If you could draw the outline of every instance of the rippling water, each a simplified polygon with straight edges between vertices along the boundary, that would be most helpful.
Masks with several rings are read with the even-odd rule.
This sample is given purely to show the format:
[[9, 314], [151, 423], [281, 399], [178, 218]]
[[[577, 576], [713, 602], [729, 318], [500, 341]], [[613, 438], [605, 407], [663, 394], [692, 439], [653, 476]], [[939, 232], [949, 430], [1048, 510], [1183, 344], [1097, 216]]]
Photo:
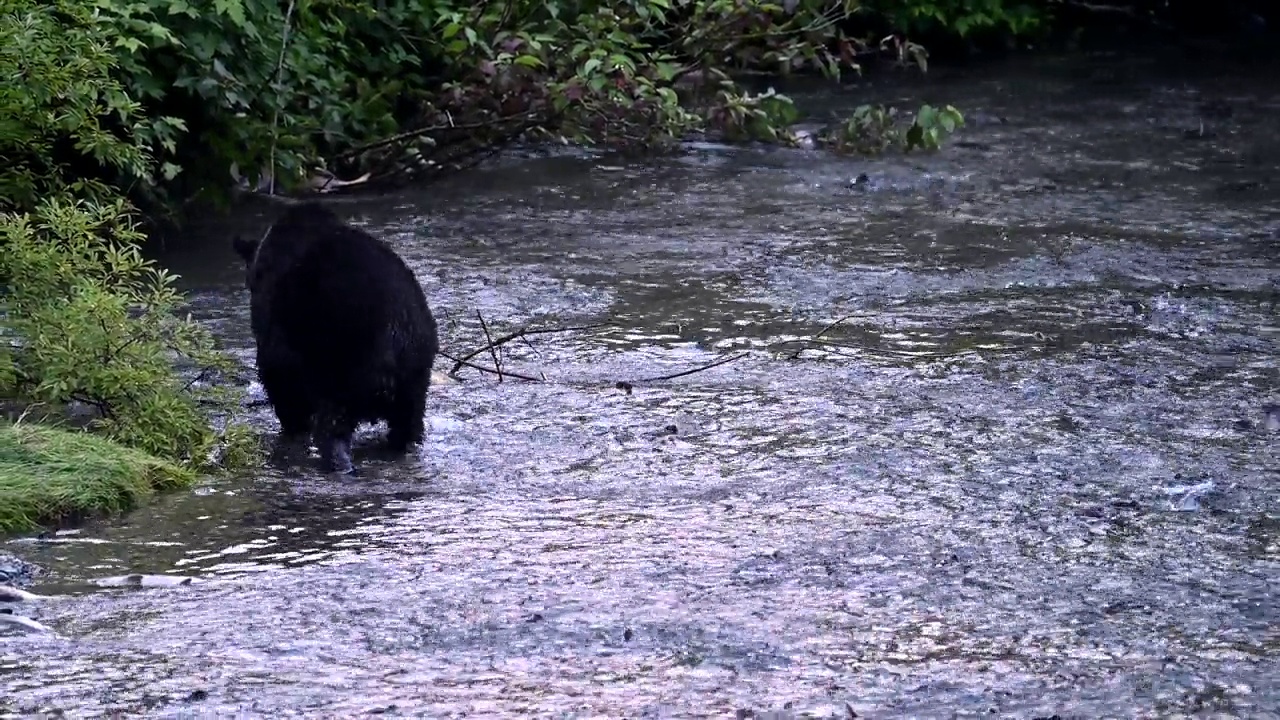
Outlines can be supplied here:
[[[173, 496], [124, 518], [46, 540], [2, 546], [50, 569], [33, 591], [67, 596], [22, 609], [54, 632], [0, 631], [0, 706], [15, 714], [261, 714], [616, 717], [726, 717], [770, 710], [866, 717], [1280, 717], [1280, 515], [1276, 501], [1280, 450], [1264, 410], [1280, 396], [1280, 195], [1274, 191], [1280, 87], [1267, 77], [1232, 80], [1104, 60], [992, 69], [897, 91], [959, 105], [978, 117], [943, 154], [866, 160], [802, 152], [701, 147], [679, 158], [625, 166], [608, 157], [512, 157], [443, 186], [382, 198], [339, 201], [351, 218], [394, 242], [420, 274], [454, 355], [484, 344], [477, 309], [494, 330], [609, 321], [609, 326], [504, 345], [504, 368], [548, 378], [539, 385], [463, 371], [465, 382], [432, 388], [430, 437], [418, 457], [395, 462], [364, 457], [365, 477], [330, 481], [307, 466]], [[197, 229], [163, 258], [191, 284], [196, 310], [251, 362], [245, 295], [224, 224]], [[98, 588], [93, 579], [133, 572], [194, 576], [192, 585], [143, 589]], [[622, 392], [615, 383], [683, 371], [738, 351], [744, 359]], [[862, 101], [853, 93], [807, 97], [814, 108]], [[1229, 103], [1232, 117], [1200, 121], [1205, 101]], [[801, 344], [838, 320], [818, 347]]]

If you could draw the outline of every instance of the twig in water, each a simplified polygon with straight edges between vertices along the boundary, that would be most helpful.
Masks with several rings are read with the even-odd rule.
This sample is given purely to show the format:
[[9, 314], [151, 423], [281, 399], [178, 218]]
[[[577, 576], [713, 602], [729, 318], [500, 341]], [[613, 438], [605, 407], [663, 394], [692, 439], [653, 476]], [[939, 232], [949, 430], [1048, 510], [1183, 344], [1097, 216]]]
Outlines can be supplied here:
[[857, 357], [852, 353], [838, 352], [832, 348], [846, 348], [856, 350], [873, 350], [874, 348], [806, 338], [801, 338], [790, 340], [780, 341], [769, 346], [769, 350], [775, 350], [780, 353], [784, 351], [786, 347], [793, 346], [797, 348], [788, 359], [797, 360], [802, 351], [808, 349], [825, 350], [831, 354], [842, 357]]
[[485, 351], [500, 346], [517, 339], [532, 335], [566, 332], [594, 329], [605, 325], [608, 323], [597, 323], [590, 325], [533, 329], [523, 328], [517, 331], [501, 337], [491, 342], [487, 346], [476, 349], [465, 355], [461, 359], [456, 361], [455, 366], [451, 369], [449, 374], [454, 374], [464, 365], [466, 361]]
[[503, 382], [503, 374], [497, 353], [497, 349], [493, 343], [489, 330], [481, 312], [477, 310], [477, 316], [481, 324], [482, 329], [485, 335], [488, 346], [497, 374], [499, 383]]
[[[439, 352], [438, 355], [461, 365], [467, 367], [483, 372], [494, 374], [499, 374], [498, 370], [455, 358], [443, 352]], [[540, 379], [506, 370], [508, 371], [501, 371], [502, 376], [509, 377], [534, 382], [543, 382]]]
[[656, 382], [674, 379], [714, 368], [715, 367], [739, 360], [748, 356], [748, 353], [740, 353], [740, 354], [721, 359], [687, 370], [667, 375], [656, 377], [645, 378], [629, 381], [618, 381], [617, 386], [632, 385], [640, 383]]
[[[841, 317], [827, 325], [809, 339], [811, 341], [816, 342], [826, 333], [833, 329], [838, 325], [858, 315], [860, 313], [855, 313]], [[801, 345], [792, 355], [789, 360], [797, 360], [806, 347]]]

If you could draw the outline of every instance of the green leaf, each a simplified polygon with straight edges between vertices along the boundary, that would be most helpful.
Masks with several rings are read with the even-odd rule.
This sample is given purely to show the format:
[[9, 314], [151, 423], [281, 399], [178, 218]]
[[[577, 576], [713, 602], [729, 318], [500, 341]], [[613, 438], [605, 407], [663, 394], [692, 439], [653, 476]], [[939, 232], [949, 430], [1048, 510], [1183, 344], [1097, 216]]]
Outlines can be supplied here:
[[242, 0], [213, 0], [214, 9], [217, 14], [226, 16], [238, 27], [243, 28], [246, 23], [245, 12]]

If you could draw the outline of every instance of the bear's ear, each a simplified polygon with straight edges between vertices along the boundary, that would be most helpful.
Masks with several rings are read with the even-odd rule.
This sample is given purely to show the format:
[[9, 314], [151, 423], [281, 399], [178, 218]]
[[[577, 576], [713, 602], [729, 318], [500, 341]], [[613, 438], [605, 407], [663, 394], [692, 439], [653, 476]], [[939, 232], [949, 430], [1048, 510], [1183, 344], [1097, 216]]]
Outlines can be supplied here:
[[258, 241], [247, 239], [239, 235], [233, 237], [232, 245], [235, 251], [246, 263], [251, 263], [258, 247]]

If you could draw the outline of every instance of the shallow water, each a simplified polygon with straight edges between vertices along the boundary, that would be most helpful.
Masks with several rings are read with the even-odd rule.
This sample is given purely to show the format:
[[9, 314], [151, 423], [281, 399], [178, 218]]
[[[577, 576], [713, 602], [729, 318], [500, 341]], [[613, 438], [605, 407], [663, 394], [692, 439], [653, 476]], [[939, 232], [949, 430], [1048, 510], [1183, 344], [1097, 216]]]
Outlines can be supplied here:
[[[846, 160], [809, 152], [697, 146], [684, 156], [639, 165], [590, 156], [511, 157], [445, 184], [389, 197], [338, 201], [344, 213], [395, 243], [421, 275], [452, 355], [484, 345], [477, 310], [497, 335], [519, 328], [611, 322], [599, 330], [539, 336], [503, 347], [504, 368], [548, 379], [539, 385], [463, 370], [464, 382], [432, 388], [430, 437], [417, 457], [394, 462], [363, 456], [364, 477], [331, 481], [304, 466], [170, 496], [119, 521], [0, 548], [47, 566], [33, 591], [66, 597], [21, 608], [53, 633], [0, 628], [0, 707], [10, 712], [365, 716], [733, 717], [769, 709], [857, 717], [1279, 717], [1280, 435], [1264, 410], [1280, 396], [1280, 193], [1276, 192], [1280, 82], [1101, 57], [979, 69], [868, 92], [961, 105], [975, 119], [942, 154]], [[190, 283], [195, 309], [252, 362], [242, 275], [219, 222], [170, 247], [162, 260]], [[93, 580], [131, 572], [194, 576], [193, 585], [142, 589], [100, 588]], [[615, 383], [692, 369], [734, 352], [745, 358], [670, 381], [640, 383], [627, 395]], [[848, 107], [866, 97], [853, 91], [805, 95], [810, 108]], [[1212, 99], [1231, 105], [1231, 118], [1204, 118], [1197, 107]], [[822, 336], [833, 344], [796, 353], [797, 343], [846, 318]], [[263, 218], [245, 216], [237, 229], [262, 231]]]

